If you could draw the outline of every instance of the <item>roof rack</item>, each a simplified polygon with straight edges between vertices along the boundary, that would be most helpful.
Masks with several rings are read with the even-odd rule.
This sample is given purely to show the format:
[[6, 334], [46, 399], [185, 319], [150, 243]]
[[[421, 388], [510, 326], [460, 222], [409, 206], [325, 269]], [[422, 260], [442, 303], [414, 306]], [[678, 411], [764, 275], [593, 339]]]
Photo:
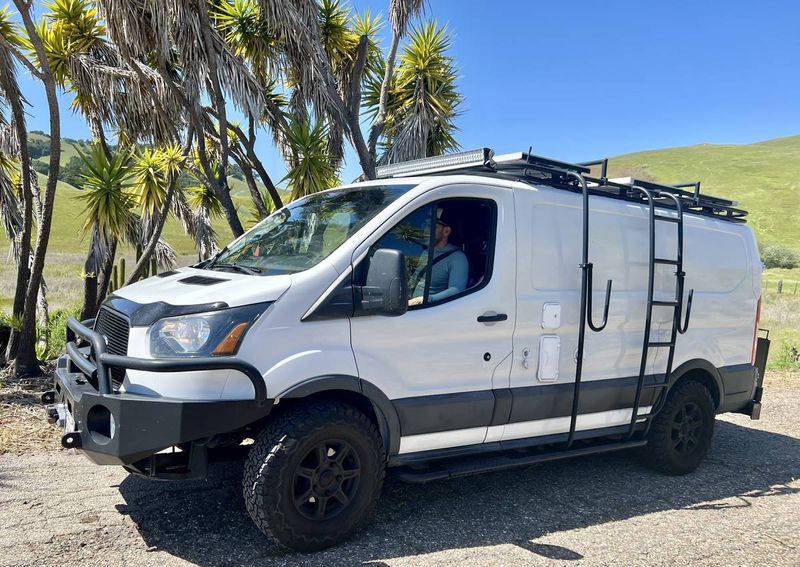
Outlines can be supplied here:
[[[608, 159], [577, 163], [565, 162], [535, 155], [530, 151], [497, 155], [489, 147], [474, 150], [381, 166], [377, 167], [377, 178], [385, 178], [460, 173], [503, 177], [534, 184], [545, 184], [556, 188], [580, 192], [582, 188], [575, 178], [575, 174], [582, 176], [587, 183], [591, 194], [639, 202], [645, 202], [644, 194], [632, 188], [641, 187], [658, 195], [663, 194], [673, 195], [680, 200], [684, 211], [734, 222], [744, 223], [747, 211], [737, 208], [737, 201], [701, 194], [699, 181], [669, 185], [633, 178], [611, 179], [607, 177]], [[671, 199], [656, 199], [656, 206], [675, 209], [675, 201]], [[590, 175], [592, 166], [600, 166], [600, 176], [596, 177]]]

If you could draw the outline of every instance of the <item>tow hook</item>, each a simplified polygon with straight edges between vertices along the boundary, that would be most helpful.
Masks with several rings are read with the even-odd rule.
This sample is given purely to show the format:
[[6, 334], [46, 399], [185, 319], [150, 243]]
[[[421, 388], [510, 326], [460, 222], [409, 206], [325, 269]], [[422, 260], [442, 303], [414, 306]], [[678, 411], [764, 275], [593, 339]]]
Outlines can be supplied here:
[[80, 431], [74, 431], [66, 434], [62, 436], [61, 443], [64, 448], [70, 449], [81, 448], [82, 444]]

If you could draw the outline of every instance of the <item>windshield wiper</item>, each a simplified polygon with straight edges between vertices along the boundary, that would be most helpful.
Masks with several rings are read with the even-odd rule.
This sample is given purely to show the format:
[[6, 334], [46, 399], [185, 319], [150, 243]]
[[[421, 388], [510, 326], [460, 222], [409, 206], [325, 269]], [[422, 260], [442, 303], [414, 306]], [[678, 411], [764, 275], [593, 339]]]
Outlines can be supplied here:
[[225, 268], [229, 269], [250, 275], [256, 275], [262, 272], [261, 268], [254, 267], [250, 267], [229, 263], [214, 263], [209, 269]]

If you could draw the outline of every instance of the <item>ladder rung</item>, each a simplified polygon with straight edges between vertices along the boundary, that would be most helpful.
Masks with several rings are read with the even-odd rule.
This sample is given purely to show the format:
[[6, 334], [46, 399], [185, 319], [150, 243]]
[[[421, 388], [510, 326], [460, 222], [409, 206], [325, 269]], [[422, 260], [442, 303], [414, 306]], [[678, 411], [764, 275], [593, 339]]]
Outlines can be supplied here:
[[682, 219], [675, 217], [668, 217], [661, 215], [654, 215], [655, 220], [659, 221], [676, 223], [680, 223]]
[[667, 383], [656, 383], [654, 384], [645, 384], [643, 385], [643, 389], [647, 389], [664, 388], [668, 387], [670, 385]]
[[657, 347], [671, 347], [675, 346], [675, 343], [671, 342], [650, 342], [649, 341], [648, 346]]
[[652, 300], [652, 305], [657, 306], [671, 306], [675, 307], [679, 305], [680, 304], [676, 301], [666, 301], [654, 300], [653, 302]]
[[654, 258], [654, 263], [660, 264], [673, 265], [677, 266], [679, 261], [675, 260], [662, 258]]

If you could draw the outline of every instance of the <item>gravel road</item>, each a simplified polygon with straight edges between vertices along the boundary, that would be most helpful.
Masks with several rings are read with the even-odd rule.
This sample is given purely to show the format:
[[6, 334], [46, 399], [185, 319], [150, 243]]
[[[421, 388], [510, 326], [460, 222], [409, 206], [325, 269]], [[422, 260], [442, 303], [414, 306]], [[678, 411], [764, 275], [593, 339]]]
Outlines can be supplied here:
[[800, 390], [784, 388], [766, 392], [762, 421], [751, 422], [746, 416], [726, 415], [718, 418], [714, 446], [706, 462], [695, 473], [682, 477], [664, 477], [641, 466], [629, 452], [550, 463], [524, 469], [416, 486], [388, 479], [376, 517], [350, 542], [321, 554], [301, 555], [282, 552], [268, 543], [248, 518], [240, 492], [241, 464], [213, 465], [208, 480], [183, 483], [148, 481], [125, 473], [121, 468], [96, 466], [75, 452], [63, 451], [21, 456], [0, 455], [0, 565], [128, 564], [177, 565], [257, 564], [262, 565], [537, 565], [541, 564], [608, 565], [800, 565]]

